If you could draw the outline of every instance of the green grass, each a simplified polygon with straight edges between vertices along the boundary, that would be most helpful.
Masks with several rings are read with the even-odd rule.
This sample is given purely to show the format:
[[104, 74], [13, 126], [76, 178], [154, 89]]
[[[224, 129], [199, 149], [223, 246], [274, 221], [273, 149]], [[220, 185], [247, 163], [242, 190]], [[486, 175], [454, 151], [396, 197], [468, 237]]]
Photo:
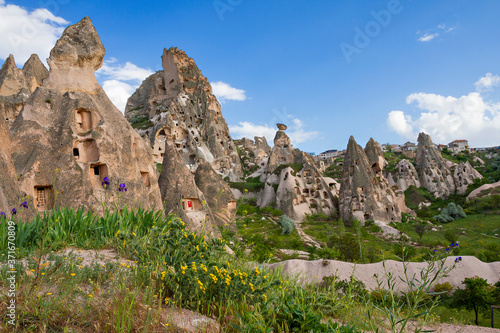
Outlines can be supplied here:
[[[475, 325], [475, 316], [473, 311], [461, 310], [454, 309], [443, 306], [439, 306], [435, 309], [434, 316], [438, 316], [438, 321], [442, 323], [448, 323], [462, 325]], [[487, 315], [483, 313], [479, 315], [479, 326], [491, 327], [491, 313], [489, 310]], [[494, 328], [500, 328], [500, 311], [496, 310], [494, 312]]]
[[277, 167], [273, 172], [274, 174], [279, 175], [280, 175], [281, 171], [286, 168], [289, 167], [293, 168], [292, 175], [296, 176], [295, 175], [295, 174], [303, 169], [303, 164], [301, 163], [290, 163], [288, 164], [282, 164]]

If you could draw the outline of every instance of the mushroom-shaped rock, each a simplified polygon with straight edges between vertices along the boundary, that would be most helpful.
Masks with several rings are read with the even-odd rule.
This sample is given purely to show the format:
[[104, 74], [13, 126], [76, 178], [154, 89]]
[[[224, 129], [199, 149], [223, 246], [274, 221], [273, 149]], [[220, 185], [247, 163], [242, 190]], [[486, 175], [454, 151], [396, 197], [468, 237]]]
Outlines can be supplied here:
[[276, 125], [279, 130], [282, 131], [283, 131], [287, 129], [287, 126], [286, 125], [281, 123], [277, 123]]

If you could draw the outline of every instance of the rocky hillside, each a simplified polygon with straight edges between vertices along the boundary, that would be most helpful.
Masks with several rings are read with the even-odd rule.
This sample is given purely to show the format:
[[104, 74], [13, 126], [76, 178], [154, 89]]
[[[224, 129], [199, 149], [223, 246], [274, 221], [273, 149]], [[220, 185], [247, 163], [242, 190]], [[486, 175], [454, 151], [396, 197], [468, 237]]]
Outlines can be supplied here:
[[467, 186], [473, 183], [475, 179], [481, 179], [482, 175], [472, 167], [469, 161], [463, 161], [459, 163], [455, 163], [443, 157], [442, 153], [436, 148], [429, 135], [420, 132], [418, 139], [418, 146], [415, 158], [413, 163], [406, 159], [400, 160], [394, 169], [385, 173], [388, 180], [391, 186], [397, 185], [399, 189], [405, 191], [412, 185], [418, 188], [423, 187], [437, 198], [445, 198], [453, 194], [463, 194], [467, 191]]
[[164, 50], [162, 58], [163, 69], [147, 78], [127, 102], [125, 113], [126, 117], [141, 136], [146, 139], [153, 149], [154, 158], [156, 163], [162, 163], [165, 152], [165, 146], [167, 142], [174, 145], [186, 164], [194, 171], [199, 163], [206, 161], [213, 167], [215, 171], [223, 176], [235, 180], [242, 176], [242, 171], [236, 148], [230, 136], [228, 127], [222, 115], [220, 105], [213, 93], [208, 80], [204, 77], [192, 58], [188, 57], [184, 51], [174, 47]]
[[275, 136], [273, 149], [269, 148], [264, 138], [255, 137], [255, 142], [246, 138], [237, 141], [237, 145], [245, 172], [248, 175], [245, 182], [231, 182], [230, 184], [236, 196], [254, 197], [261, 208], [271, 206], [281, 210], [286, 215], [298, 221], [302, 221], [307, 214], [315, 214], [322, 213], [329, 216], [337, 214], [337, 200], [339, 185], [335, 180], [322, 176], [309, 155], [294, 148], [289, 137], [285, 132], [287, 126], [277, 123], [278, 129]]

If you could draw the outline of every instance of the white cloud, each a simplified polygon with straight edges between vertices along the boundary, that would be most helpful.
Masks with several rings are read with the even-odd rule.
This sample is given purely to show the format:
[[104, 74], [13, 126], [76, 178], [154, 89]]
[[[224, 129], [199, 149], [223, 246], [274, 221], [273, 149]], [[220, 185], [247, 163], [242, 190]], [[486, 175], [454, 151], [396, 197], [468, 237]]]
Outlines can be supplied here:
[[404, 111], [391, 111], [388, 116], [387, 123], [388, 127], [393, 130], [400, 135], [408, 139], [412, 138], [414, 137], [413, 128], [410, 124], [411, 122], [411, 116], [405, 116]]
[[436, 37], [439, 36], [439, 33], [429, 34], [430, 33], [425, 33], [425, 34], [419, 37], [418, 40], [418, 41], [425, 42], [430, 41]]
[[[458, 97], [440, 95], [429, 93], [412, 93], [406, 99], [407, 104], [415, 104], [420, 113], [414, 120], [402, 111], [391, 111], [388, 115], [387, 121], [388, 127], [406, 139], [415, 139], [416, 135], [415, 131], [429, 133], [435, 142], [446, 143], [456, 139], [467, 139], [473, 147], [498, 145], [500, 138], [500, 103], [485, 101], [479, 92], [472, 92], [466, 95]], [[491, 82], [486, 79], [486, 83], [476, 84], [487, 86]]]
[[65, 27], [69, 22], [63, 18], [54, 15], [46, 9], [36, 9], [30, 12], [20, 6], [9, 4], [5, 4], [5, 0], [0, 0], [0, 59], [6, 59], [9, 54], [13, 54], [17, 62], [20, 66], [34, 53], [38, 54], [41, 60], [45, 62], [51, 50], [62, 33]]
[[128, 99], [133, 93], [137, 87], [132, 86], [124, 82], [116, 80], [108, 80], [103, 82], [103, 88], [110, 99], [114, 104], [120, 111], [124, 112], [126, 104]]
[[111, 58], [108, 60], [104, 61], [102, 67], [95, 73], [98, 75], [104, 75], [112, 78], [116, 80], [141, 82], [153, 73], [151, 70], [141, 68], [130, 62], [127, 62], [123, 65], [117, 64], [117, 58]]
[[417, 30], [417, 34], [422, 35], [417, 38], [418, 41], [423, 42], [428, 42], [434, 39], [439, 36], [440, 36], [440, 33], [446, 34], [456, 29], [457, 26], [448, 27], [444, 24], [439, 24], [436, 28], [430, 29], [426, 31], [423, 33]]
[[247, 121], [243, 121], [238, 123], [238, 125], [229, 125], [229, 129], [231, 134], [234, 138], [242, 138], [244, 137], [253, 139], [255, 135], [256, 136], [264, 136], [268, 141], [273, 139], [277, 130], [267, 124], [263, 125], [257, 125]]
[[246, 100], [245, 90], [235, 88], [224, 82], [218, 81], [216, 82], [211, 82], [212, 89], [214, 94], [221, 103], [230, 100], [242, 101]]
[[130, 62], [126, 62], [125, 64], [119, 64], [116, 58], [110, 58], [109, 60], [105, 60], [102, 67], [96, 72], [97, 76], [102, 79], [103, 83], [102, 84], [103, 88], [110, 99], [120, 111], [124, 112], [127, 100], [140, 85], [144, 79], [154, 73], [148, 69], [141, 68]]
[[[265, 136], [267, 141], [271, 143], [275, 135], [277, 130], [276, 126], [267, 124], [261, 125], [254, 124], [246, 121], [244, 122], [239, 122], [238, 125], [230, 125], [229, 128], [232, 136], [236, 138], [241, 138], [245, 137], [253, 139], [254, 136]], [[288, 127], [286, 134], [290, 137], [292, 144], [297, 144], [305, 142], [315, 138], [318, 136], [318, 132], [314, 131], [305, 131], [303, 121], [295, 117], [289, 116], [291, 123]]]
[[488, 91], [492, 89], [492, 88], [500, 83], [500, 76], [496, 75], [492, 75], [492, 73], [487, 73], [486, 75], [474, 83], [478, 92]]

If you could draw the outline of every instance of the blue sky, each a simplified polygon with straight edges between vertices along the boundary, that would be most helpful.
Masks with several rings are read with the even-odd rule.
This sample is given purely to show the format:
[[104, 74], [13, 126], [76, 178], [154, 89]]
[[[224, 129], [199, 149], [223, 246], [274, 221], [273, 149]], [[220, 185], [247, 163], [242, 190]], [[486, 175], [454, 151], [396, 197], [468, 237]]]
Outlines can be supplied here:
[[434, 2], [426, 1], [300, 1], [230, 0], [96, 1], [57, 0], [23, 1], [0, 0], [0, 62], [13, 52], [20, 67], [32, 52], [45, 58], [64, 28], [86, 16], [91, 18], [107, 51], [105, 64], [96, 77], [119, 108], [147, 75], [161, 68], [162, 49], [176, 45], [194, 59], [203, 73], [212, 83], [233, 137], [264, 135], [272, 142], [276, 122], [287, 123], [294, 146], [306, 151], [318, 153], [327, 149], [344, 149], [351, 134], [363, 147], [370, 137], [382, 143], [403, 143], [407, 140], [415, 141], [419, 131], [429, 132], [436, 143], [447, 143], [455, 139], [468, 139], [472, 146], [500, 145], [500, 45], [497, 41], [500, 30], [500, 2], [455, 0]]

